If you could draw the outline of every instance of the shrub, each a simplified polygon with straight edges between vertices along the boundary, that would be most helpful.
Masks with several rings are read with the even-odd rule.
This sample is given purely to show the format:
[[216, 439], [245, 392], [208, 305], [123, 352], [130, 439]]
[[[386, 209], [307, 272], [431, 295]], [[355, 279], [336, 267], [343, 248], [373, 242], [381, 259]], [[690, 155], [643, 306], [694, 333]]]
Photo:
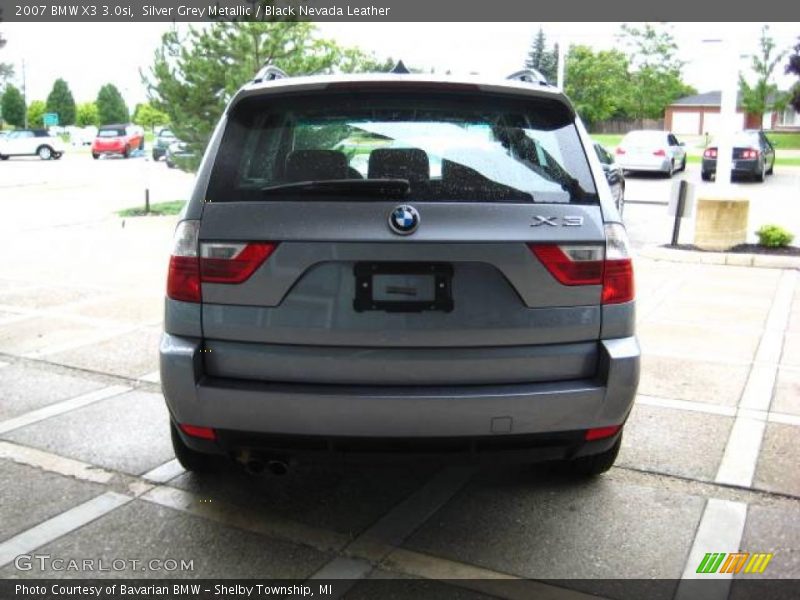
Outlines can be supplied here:
[[768, 247], [784, 247], [789, 245], [792, 241], [794, 237], [788, 230], [776, 225], [764, 225], [755, 233], [759, 238], [759, 244]]

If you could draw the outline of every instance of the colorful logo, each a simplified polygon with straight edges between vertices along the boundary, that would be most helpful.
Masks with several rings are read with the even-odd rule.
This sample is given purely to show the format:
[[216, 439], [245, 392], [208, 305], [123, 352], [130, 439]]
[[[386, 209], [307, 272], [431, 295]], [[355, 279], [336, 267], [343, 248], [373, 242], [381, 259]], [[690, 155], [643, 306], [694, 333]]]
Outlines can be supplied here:
[[696, 572], [704, 574], [737, 574], [741, 572], [755, 574], [764, 572], [767, 566], [774, 555], [769, 553], [706, 553], [704, 557], [697, 568]]

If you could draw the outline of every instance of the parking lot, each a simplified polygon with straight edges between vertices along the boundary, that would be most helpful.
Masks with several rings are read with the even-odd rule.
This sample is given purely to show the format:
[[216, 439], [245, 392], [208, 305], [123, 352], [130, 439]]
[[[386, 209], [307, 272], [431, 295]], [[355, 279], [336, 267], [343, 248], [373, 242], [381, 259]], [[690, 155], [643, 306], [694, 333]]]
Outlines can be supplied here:
[[[192, 177], [144, 159], [94, 161], [87, 154], [67, 154], [61, 161], [11, 160], [0, 164], [0, 479], [0, 576], [5, 577], [78, 577], [86, 573], [45, 568], [20, 569], [15, 556], [47, 553], [50, 557], [193, 561], [193, 568], [169, 570], [140, 565], [88, 575], [113, 577], [354, 578], [351, 598], [370, 598], [371, 579], [387, 577], [452, 580], [449, 585], [412, 581], [394, 597], [421, 597], [421, 589], [438, 591], [442, 597], [479, 598], [502, 595], [485, 582], [495, 578], [566, 579], [558, 585], [620, 598], [613, 585], [593, 587], [579, 579], [674, 579], [693, 575], [706, 552], [774, 553], [765, 574], [734, 576], [733, 598], [740, 578], [800, 578], [800, 297], [797, 270], [763, 269], [636, 259], [638, 327], [643, 353], [641, 385], [617, 465], [607, 475], [586, 483], [563, 479], [544, 467], [471, 468], [398, 461], [383, 466], [299, 465], [286, 476], [254, 478], [234, 469], [201, 478], [184, 473], [173, 458], [156, 366], [168, 252], [176, 217], [119, 218], [113, 211], [143, 204], [146, 186], [152, 203], [184, 198]], [[642, 177], [628, 179], [626, 218], [636, 248], [668, 241], [671, 223], [664, 206], [673, 184], [668, 180]], [[779, 214], [783, 225], [800, 234], [800, 168], [778, 168], [765, 185], [742, 183], [736, 188], [751, 196], [751, 230]], [[554, 584], [526, 580], [517, 597], [568, 597]], [[663, 598], [682, 597], [677, 580], [659, 590]], [[685, 174], [703, 190], [696, 165]], [[682, 239], [690, 242], [690, 222]]]

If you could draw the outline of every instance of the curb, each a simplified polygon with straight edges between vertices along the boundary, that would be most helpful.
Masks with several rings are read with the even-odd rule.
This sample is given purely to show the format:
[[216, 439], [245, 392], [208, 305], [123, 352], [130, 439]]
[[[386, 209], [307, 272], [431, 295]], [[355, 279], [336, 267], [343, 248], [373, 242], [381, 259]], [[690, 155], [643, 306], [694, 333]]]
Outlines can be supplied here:
[[760, 254], [690, 251], [692, 250], [674, 249], [651, 245], [638, 250], [635, 256], [656, 260], [662, 260], [683, 263], [722, 265], [782, 269], [800, 269], [800, 256], [783, 256]]

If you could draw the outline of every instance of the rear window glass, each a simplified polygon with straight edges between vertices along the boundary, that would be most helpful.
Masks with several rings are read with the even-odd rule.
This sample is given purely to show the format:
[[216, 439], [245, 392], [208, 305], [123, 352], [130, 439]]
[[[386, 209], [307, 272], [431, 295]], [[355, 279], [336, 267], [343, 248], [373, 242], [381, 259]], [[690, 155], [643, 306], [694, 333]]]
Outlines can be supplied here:
[[627, 133], [623, 139], [623, 143], [634, 144], [643, 144], [647, 143], [652, 144], [658, 144], [666, 142], [666, 136], [664, 133], [655, 131], [634, 131]]
[[98, 137], [118, 137], [126, 135], [125, 130], [120, 128], [116, 128], [112, 129], [102, 129], [97, 133]]
[[212, 170], [207, 197], [210, 201], [313, 199], [407, 197], [420, 200], [526, 202], [597, 202], [596, 191], [571, 112], [557, 101], [542, 99], [521, 100], [487, 95], [398, 93], [388, 94], [362, 93], [329, 93], [311, 97], [297, 96], [246, 99], [233, 109]]

